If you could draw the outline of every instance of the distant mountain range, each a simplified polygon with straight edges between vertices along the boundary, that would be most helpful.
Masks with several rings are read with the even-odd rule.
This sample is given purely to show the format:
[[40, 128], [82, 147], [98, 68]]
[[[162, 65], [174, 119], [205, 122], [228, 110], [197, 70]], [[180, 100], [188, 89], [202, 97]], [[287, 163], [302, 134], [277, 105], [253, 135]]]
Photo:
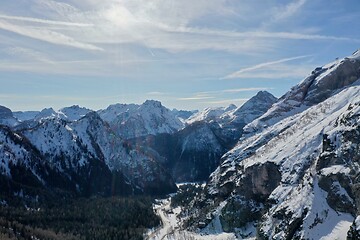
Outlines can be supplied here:
[[[95, 111], [74, 105], [57, 110], [48, 108], [38, 111], [13, 112], [5, 107], [0, 107], [0, 122], [2, 137], [0, 141], [0, 157], [2, 161], [0, 167], [2, 182], [9, 187], [2, 191], [9, 196], [21, 191], [24, 196], [32, 197], [42, 191], [47, 196], [54, 196], [65, 191], [70, 196], [86, 196], [97, 195], [108, 196], [114, 194], [122, 195], [141, 194], [163, 194], [176, 191], [175, 181], [205, 181], [213, 170], [219, 165], [221, 156], [231, 148], [240, 136], [246, 123], [265, 112], [277, 99], [267, 92], [260, 92], [240, 108], [232, 105], [227, 108], [207, 109], [201, 112], [196, 111], [170, 110], [163, 106], [159, 101], [149, 100], [140, 105], [134, 104], [114, 104], [103, 110]], [[252, 111], [248, 106], [257, 106]], [[208, 114], [209, 111], [222, 114]]]

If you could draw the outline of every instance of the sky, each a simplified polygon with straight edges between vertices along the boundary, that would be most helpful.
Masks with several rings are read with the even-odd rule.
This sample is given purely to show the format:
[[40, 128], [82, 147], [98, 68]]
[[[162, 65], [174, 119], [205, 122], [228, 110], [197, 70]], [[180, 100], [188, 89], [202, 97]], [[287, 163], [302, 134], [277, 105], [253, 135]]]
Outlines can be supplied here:
[[265, 90], [279, 97], [304, 78], [314, 69], [340, 57], [350, 55], [360, 47], [359, 21], [360, 17], [360, 0], [354, 0], [161, 0], [22, 0], [0, 0], [0, 104], [15, 110], [40, 110], [46, 107], [57, 109], [75, 104], [96, 110], [115, 103], [141, 103], [148, 99], [160, 100], [167, 108], [188, 109], [202, 109], [206, 107], [226, 106], [233, 103], [239, 106], [259, 91]]

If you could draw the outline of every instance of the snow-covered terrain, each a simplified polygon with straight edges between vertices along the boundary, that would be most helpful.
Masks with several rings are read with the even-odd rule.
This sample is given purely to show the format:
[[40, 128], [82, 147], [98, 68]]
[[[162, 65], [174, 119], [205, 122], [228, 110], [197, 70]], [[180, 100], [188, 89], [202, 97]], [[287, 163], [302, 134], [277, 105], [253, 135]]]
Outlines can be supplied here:
[[181, 217], [179, 215], [181, 211], [181, 207], [173, 208], [172, 209], [170, 205], [171, 201], [171, 196], [170, 198], [157, 200], [157, 202], [154, 206], [154, 209], [157, 215], [160, 216], [162, 224], [159, 228], [153, 229], [148, 231], [144, 239], [151, 240], [157, 240], [161, 239], [168, 240], [186, 240], [190, 239], [197, 240], [204, 240], [208, 239], [217, 240], [232, 240], [236, 239], [235, 235], [231, 233], [226, 233], [222, 232], [217, 234], [204, 234], [192, 232], [183, 229]]
[[[346, 239], [347, 233], [359, 212], [356, 207], [359, 202], [359, 195], [357, 191], [359, 167], [360, 111], [360, 90], [359, 53], [354, 56], [342, 59], [321, 68], [315, 69], [312, 75], [288, 92], [262, 116], [246, 126], [247, 133], [234, 148], [223, 156], [223, 162], [210, 177], [204, 194], [196, 200], [203, 208], [193, 211], [194, 220], [190, 221], [190, 229], [203, 228], [205, 232], [211, 225], [219, 224], [223, 230], [236, 233], [238, 238], [257, 237], [264, 239]], [[355, 221], [352, 234], [356, 236], [357, 226]], [[201, 226], [198, 222], [204, 222], [207, 227]]]
[[159, 101], [147, 100], [143, 104], [139, 105], [132, 104], [128, 105], [120, 104], [113, 105], [104, 110], [100, 110], [99, 113], [102, 118], [110, 124], [111, 128], [124, 138], [128, 139], [152, 134], [153, 135], [164, 133], [173, 133], [184, 127], [184, 124], [168, 109], [163, 106]]
[[229, 113], [237, 108], [234, 104], [232, 104], [227, 107], [207, 108], [194, 114], [191, 116], [185, 121], [188, 125], [192, 124], [196, 122], [203, 121], [209, 122], [213, 120], [217, 120], [219, 119], [221, 115], [228, 113]]

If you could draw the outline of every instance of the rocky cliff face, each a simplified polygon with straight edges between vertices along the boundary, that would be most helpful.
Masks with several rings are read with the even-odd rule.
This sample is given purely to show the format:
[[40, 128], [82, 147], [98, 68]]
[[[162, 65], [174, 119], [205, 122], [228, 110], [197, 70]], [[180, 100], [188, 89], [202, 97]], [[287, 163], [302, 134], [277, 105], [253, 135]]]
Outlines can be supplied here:
[[194, 229], [201, 227], [205, 233], [211, 230], [235, 232], [239, 238], [254, 237], [261, 239], [316, 239], [326, 236], [330, 239], [343, 238], [348, 233], [354, 239], [360, 235], [357, 231], [359, 224], [358, 196], [359, 152], [358, 145], [360, 120], [360, 88], [355, 78], [358, 78], [359, 56], [357, 55], [338, 61], [337, 65], [316, 69], [312, 75], [287, 93], [264, 115], [248, 125], [254, 132], [243, 139], [223, 157], [223, 163], [212, 174], [203, 194], [192, 203], [196, 207], [188, 224]]

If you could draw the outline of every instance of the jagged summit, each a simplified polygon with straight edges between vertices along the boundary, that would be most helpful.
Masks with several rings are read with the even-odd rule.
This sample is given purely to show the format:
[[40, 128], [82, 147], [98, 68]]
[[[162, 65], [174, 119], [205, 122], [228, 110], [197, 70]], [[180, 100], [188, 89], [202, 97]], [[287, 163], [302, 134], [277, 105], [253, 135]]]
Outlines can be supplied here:
[[124, 138], [133, 138], [151, 134], [154, 135], [161, 133], [173, 133], [181, 129], [184, 125], [172, 111], [162, 105], [161, 102], [154, 100], [146, 100], [143, 104], [139, 105], [133, 104], [118, 104], [110, 106], [107, 109], [98, 111], [101, 117], [110, 124], [110, 126]]
[[54, 109], [50, 107], [51, 108], [46, 108], [42, 110], [36, 115], [34, 120], [37, 121], [39, 121], [43, 119], [50, 118], [54, 118], [58, 116], [58, 114]]
[[219, 118], [223, 120], [221, 121], [246, 124], [251, 122], [253, 120], [265, 113], [277, 100], [272, 94], [266, 91], [260, 91], [241, 106], [237, 108], [233, 109], [233, 111], [226, 112]]
[[80, 107], [79, 105], [73, 105], [73, 106], [62, 108], [58, 111], [58, 114], [60, 117], [69, 121], [74, 121], [78, 120], [83, 117], [88, 113], [93, 111], [84, 107]]
[[161, 102], [156, 100], [147, 100], [141, 105], [144, 106], [152, 106], [158, 108], [159, 108], [163, 106]]

